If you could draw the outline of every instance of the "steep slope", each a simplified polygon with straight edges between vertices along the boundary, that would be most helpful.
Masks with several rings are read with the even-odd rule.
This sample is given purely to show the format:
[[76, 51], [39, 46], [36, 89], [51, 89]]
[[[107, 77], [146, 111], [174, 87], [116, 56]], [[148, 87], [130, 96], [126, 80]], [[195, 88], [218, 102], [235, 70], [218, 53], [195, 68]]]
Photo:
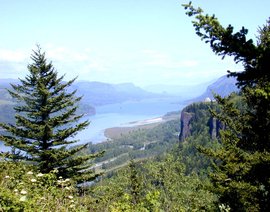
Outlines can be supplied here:
[[207, 98], [213, 99], [213, 92], [214, 94], [218, 94], [223, 97], [224, 97], [228, 95], [233, 92], [237, 92], [239, 90], [236, 85], [236, 79], [232, 77], [228, 78], [227, 75], [225, 75], [221, 77], [216, 81], [213, 84], [209, 85], [204, 93], [198, 97], [194, 99], [195, 103], [197, 101], [202, 101], [206, 99]]
[[[213, 83], [207, 87], [206, 91], [203, 94], [196, 98], [188, 101], [190, 103], [194, 103], [189, 105], [182, 110], [181, 115], [181, 124], [180, 122], [181, 130], [179, 138], [181, 142], [190, 136], [192, 136], [198, 132], [205, 131], [209, 131], [209, 135], [213, 140], [219, 133], [219, 131], [222, 127], [221, 123], [217, 120], [213, 119], [210, 115], [209, 110], [209, 106], [216, 107], [214, 103], [207, 102], [214, 99], [213, 94], [217, 94], [223, 97], [227, 96], [233, 92], [237, 92], [239, 90], [235, 84], [236, 82], [235, 78], [228, 78], [226, 75], [221, 77]], [[195, 104], [194, 102], [199, 102]]]
[[207, 132], [211, 139], [215, 139], [219, 135], [219, 131], [223, 128], [223, 126], [220, 121], [210, 116], [209, 108], [215, 109], [215, 111], [218, 107], [218, 105], [214, 103], [205, 102], [201, 102], [199, 103], [194, 103], [190, 105], [189, 105], [182, 110], [181, 115], [180, 123], [181, 129], [179, 137], [180, 142], [184, 142], [188, 137], [192, 136], [196, 136], [203, 132]]

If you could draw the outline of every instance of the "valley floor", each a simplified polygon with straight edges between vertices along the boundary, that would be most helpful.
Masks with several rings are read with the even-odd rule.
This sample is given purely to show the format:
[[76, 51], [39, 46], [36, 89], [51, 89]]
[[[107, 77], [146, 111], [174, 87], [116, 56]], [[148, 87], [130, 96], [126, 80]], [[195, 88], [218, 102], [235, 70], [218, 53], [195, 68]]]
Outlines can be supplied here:
[[145, 120], [137, 121], [129, 123], [132, 126], [119, 127], [115, 127], [109, 128], [105, 130], [104, 135], [109, 139], [117, 139], [124, 135], [126, 135], [134, 131], [141, 129], [151, 129], [157, 126], [161, 123], [164, 123], [168, 121], [178, 119], [180, 115], [176, 114], [171, 114], [173, 115], [166, 115], [162, 117], [159, 117]]

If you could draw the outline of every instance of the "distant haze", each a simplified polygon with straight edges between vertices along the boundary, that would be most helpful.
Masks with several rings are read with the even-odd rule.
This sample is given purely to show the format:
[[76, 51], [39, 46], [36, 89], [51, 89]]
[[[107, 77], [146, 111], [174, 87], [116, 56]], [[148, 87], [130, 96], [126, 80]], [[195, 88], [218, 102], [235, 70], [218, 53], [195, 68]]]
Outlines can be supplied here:
[[[21, 1], [1, 1], [0, 24], [1, 31], [0, 36], [0, 78], [24, 78], [27, 74], [27, 65], [31, 63], [30, 56], [33, 50], [38, 43], [46, 53], [48, 60], [53, 62], [60, 75], [66, 75], [66, 81], [77, 76], [79, 80], [96, 81], [114, 84], [119, 83], [131, 82], [141, 87], [155, 84], [177, 86], [206, 83], [226, 74], [227, 70], [238, 71], [242, 70], [241, 64], [235, 65], [231, 57], [223, 60], [212, 52], [208, 44], [203, 43], [196, 34], [191, 22], [191, 18], [185, 15], [185, 11], [181, 4], [189, 1], [169, 0], [82, 0], [70, 1], [64, 0], [46, 1], [25, 0]], [[243, 25], [250, 30], [247, 37], [256, 40], [257, 28], [265, 23], [269, 16], [270, 0], [264, 0], [257, 1], [251, 0], [240, 1], [230, 0], [222, 1], [208, 0], [206, 1], [193, 1], [194, 5], [202, 7], [206, 13], [215, 14], [225, 27], [229, 24], [234, 25], [237, 32]], [[170, 91], [178, 88], [171, 87]]]
[[207, 86], [216, 81], [218, 79], [213, 80], [205, 83], [204, 83], [192, 85], [172, 85], [160, 84], [150, 85], [143, 87], [144, 89], [148, 91], [162, 94], [166, 94], [171, 95], [180, 96], [184, 98], [193, 98], [198, 96], [202, 94], [202, 92], [206, 90]]

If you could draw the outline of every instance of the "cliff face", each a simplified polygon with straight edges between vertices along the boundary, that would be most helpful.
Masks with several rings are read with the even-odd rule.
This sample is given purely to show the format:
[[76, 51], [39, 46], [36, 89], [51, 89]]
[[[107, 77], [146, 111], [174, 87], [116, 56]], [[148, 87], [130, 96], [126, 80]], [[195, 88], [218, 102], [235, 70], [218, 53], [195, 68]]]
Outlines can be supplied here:
[[193, 114], [191, 113], [185, 112], [187, 111], [182, 110], [181, 115], [180, 123], [181, 129], [179, 139], [180, 141], [184, 141], [185, 139], [186, 138], [191, 135], [190, 126], [191, 128], [190, 123], [190, 121], [193, 116]]
[[191, 105], [190, 105], [183, 109], [181, 113], [180, 123], [181, 129], [179, 137], [180, 142], [183, 142], [190, 136], [201, 133], [202, 131], [207, 130], [211, 139], [216, 139], [219, 135], [220, 130], [224, 128], [221, 122], [215, 118], [211, 117], [209, 110], [209, 105], [210, 107], [212, 103], [196, 103]]
[[222, 129], [224, 129], [224, 126], [221, 121], [217, 120], [216, 118], [210, 117], [209, 120], [208, 124], [209, 128], [209, 132], [211, 139], [215, 139], [219, 137], [220, 131]]

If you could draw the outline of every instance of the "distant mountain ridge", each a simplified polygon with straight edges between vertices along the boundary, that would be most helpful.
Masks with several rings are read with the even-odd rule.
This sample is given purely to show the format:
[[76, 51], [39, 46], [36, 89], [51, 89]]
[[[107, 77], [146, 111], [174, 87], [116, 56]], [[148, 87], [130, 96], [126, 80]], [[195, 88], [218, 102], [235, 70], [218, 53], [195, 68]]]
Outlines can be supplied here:
[[206, 99], [206, 98], [210, 98], [212, 101], [214, 98], [213, 94], [217, 94], [223, 97], [227, 96], [231, 93], [234, 92], [238, 92], [239, 90], [236, 85], [237, 80], [233, 77], [229, 77], [226, 75], [224, 75], [216, 80], [215, 82], [209, 85], [204, 93], [196, 98], [191, 100], [191, 102], [194, 101], [192, 102], [202, 101]]
[[236, 79], [232, 77], [228, 78], [226, 75], [219, 78], [213, 83], [209, 85], [204, 93], [198, 97], [194, 99], [188, 100], [189, 105], [184, 108], [181, 112], [181, 116], [180, 123], [181, 128], [179, 138], [182, 143], [185, 139], [202, 130], [200, 129], [194, 129], [194, 126], [197, 126], [196, 123], [205, 123], [199, 127], [209, 127], [209, 134], [212, 139], [216, 138], [219, 134], [219, 132], [223, 127], [222, 123], [218, 120], [210, 116], [209, 109], [209, 103], [204, 100], [208, 99], [213, 100], [214, 98], [213, 94], [217, 94], [223, 97], [227, 96], [233, 92], [239, 91], [236, 85]]
[[[149, 89], [145, 90], [131, 83], [111, 84], [102, 82], [90, 81], [75, 81], [69, 89], [70, 91], [77, 90], [77, 94], [78, 96], [82, 95], [83, 97], [82, 102], [89, 104], [93, 106], [98, 106], [107, 104], [120, 103], [125, 101], [140, 100], [147, 98], [163, 97], [167, 95], [173, 94], [173, 90], [177, 94], [186, 93], [185, 95], [189, 96], [193, 98], [195, 93], [198, 96], [190, 101], [201, 101], [208, 97], [208, 98], [213, 99], [213, 93], [216, 93], [224, 97], [234, 91], [238, 91], [236, 84], [236, 79], [232, 77], [228, 78], [226, 75], [221, 77], [207, 87], [208, 84], [204, 84], [193, 86], [164, 86], [160, 85], [148, 86]], [[7, 94], [5, 88], [10, 88], [10, 83], [19, 83], [19, 80], [11, 79], [0, 79], [0, 100], [12, 100]], [[205, 92], [202, 95], [201, 92], [206, 86], [207, 88]], [[166, 93], [166, 89], [171, 92]], [[161, 93], [163, 88], [163, 94]], [[156, 88], [157, 90], [153, 89]]]
[[[83, 95], [83, 102], [87, 102], [93, 106], [116, 103], [120, 103], [125, 101], [134, 100], [138, 100], [148, 98], [160, 97], [161, 95], [146, 91], [139, 87], [131, 83], [112, 84], [100, 82], [92, 81], [76, 81], [67, 89], [70, 91], [77, 90], [77, 96]], [[6, 94], [7, 94], [6, 88], [11, 88], [10, 83], [18, 84], [20, 80], [12, 79], [0, 79], [0, 99], [9, 98]]]
[[[153, 98], [160, 97], [161, 95], [148, 92], [138, 87], [131, 83], [113, 84], [99, 82], [79, 81], [75, 81], [68, 89], [68, 91], [72, 91], [77, 90], [76, 96], [83, 96], [83, 97], [80, 103], [78, 113], [84, 113], [90, 115], [95, 115], [95, 107], [108, 104], [121, 103], [127, 101], [136, 101], [148, 98]], [[17, 84], [21, 81], [14, 79], [0, 79], [0, 122], [5, 122], [10, 121], [12, 118], [14, 123], [14, 113], [13, 109], [15, 102], [11, 97], [6, 89], [11, 88], [10, 83]]]
[[179, 138], [180, 141], [183, 142], [188, 138], [202, 132], [204, 128], [208, 128], [208, 135], [213, 139], [219, 136], [219, 132], [224, 127], [220, 121], [212, 117], [209, 111], [209, 99], [212, 100], [214, 99], [214, 94], [217, 94], [223, 97], [227, 96], [233, 92], [238, 92], [239, 90], [236, 84], [237, 80], [232, 77], [228, 77], [226, 75], [219, 78], [213, 83], [208, 86], [205, 92], [201, 95], [194, 99], [189, 100], [187, 103], [191, 103], [185, 107], [181, 112], [180, 124], [181, 128]]
[[73, 84], [70, 88], [71, 89], [77, 89], [78, 93], [78, 95], [83, 95], [83, 97], [82, 101], [90, 104], [94, 106], [106, 105], [107, 104], [119, 103], [127, 101], [140, 100], [147, 98], [151, 98], [160, 97], [161, 95], [156, 94], [149, 92], [146, 91], [139, 87], [138, 87], [131, 83], [113, 84], [106, 83], [100, 82], [78, 81]]
[[206, 89], [209, 84], [213, 82], [212, 80], [211, 82], [201, 83], [203, 84], [187, 85], [174, 85], [158, 84], [145, 86], [144, 89], [148, 91], [157, 93], [170, 95], [179, 96], [185, 99], [188, 99], [198, 97], [196, 96], [201, 95], [203, 90]]

